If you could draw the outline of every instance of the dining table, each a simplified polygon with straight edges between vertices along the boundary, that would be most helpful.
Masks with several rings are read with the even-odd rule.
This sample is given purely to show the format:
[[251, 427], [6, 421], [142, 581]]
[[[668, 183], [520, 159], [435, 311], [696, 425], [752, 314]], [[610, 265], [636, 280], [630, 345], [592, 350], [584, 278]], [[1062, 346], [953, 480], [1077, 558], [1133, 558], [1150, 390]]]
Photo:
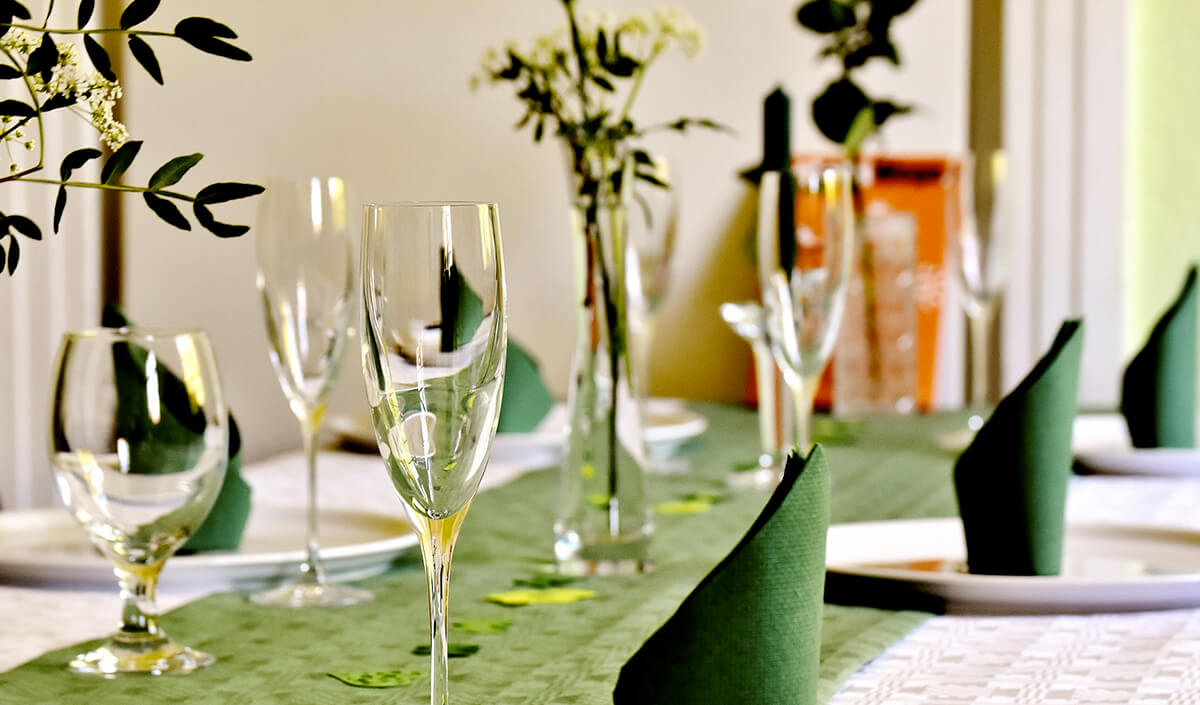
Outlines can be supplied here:
[[[678, 449], [672, 472], [647, 475], [647, 493], [656, 507], [652, 571], [641, 575], [584, 577], [570, 585], [590, 594], [575, 602], [507, 606], [488, 597], [518, 588], [550, 570], [560, 469], [553, 449], [506, 449], [492, 458], [456, 549], [450, 592], [451, 642], [472, 642], [479, 651], [450, 663], [452, 704], [609, 704], [620, 667], [750, 528], [770, 490], [731, 490], [727, 477], [759, 454], [757, 415], [744, 406], [695, 402], [688, 406], [707, 420], [707, 431]], [[181, 641], [217, 655], [216, 665], [186, 676], [99, 678], [68, 673], [64, 665], [84, 643], [112, 632], [120, 609], [116, 587], [13, 581], [0, 574], [0, 705], [144, 703], [416, 703], [428, 694], [428, 657], [413, 653], [429, 637], [425, 582], [418, 552], [411, 548], [359, 584], [375, 592], [373, 603], [343, 608], [296, 610], [253, 605], [242, 590], [215, 590], [202, 584], [172, 584], [167, 573], [159, 597], [165, 629]], [[1177, 705], [1200, 702], [1200, 608], [1089, 614], [943, 614], [898, 608], [887, 595], [856, 595], [852, 605], [827, 591], [822, 626], [818, 701], [842, 705], [894, 703], [1008, 705], [1040, 703], [1115, 703]], [[815, 438], [827, 455], [832, 482], [831, 523], [956, 516], [951, 471], [956, 455], [939, 445], [938, 438], [965, 425], [965, 412], [869, 418], [843, 432]], [[1069, 483], [1068, 522], [1131, 524], [1200, 531], [1199, 475], [1166, 478], [1074, 476]], [[322, 508], [375, 512], [401, 519], [402, 511], [379, 455], [328, 449], [322, 451], [319, 495]], [[242, 471], [253, 488], [255, 507], [303, 503], [303, 457], [292, 452], [249, 464]], [[386, 689], [355, 688], [329, 677], [330, 672], [396, 670], [421, 671], [411, 684]], [[490, 620], [510, 623], [492, 633], [456, 630], [463, 624]], [[684, 501], [700, 494], [712, 500], [698, 505]]]

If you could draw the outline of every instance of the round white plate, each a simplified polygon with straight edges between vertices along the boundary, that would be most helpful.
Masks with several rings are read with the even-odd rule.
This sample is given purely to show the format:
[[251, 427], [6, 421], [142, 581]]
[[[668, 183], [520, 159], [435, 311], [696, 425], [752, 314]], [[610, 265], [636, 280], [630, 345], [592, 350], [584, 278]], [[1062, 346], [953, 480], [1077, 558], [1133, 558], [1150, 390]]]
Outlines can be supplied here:
[[1074, 425], [1072, 446], [1076, 460], [1085, 469], [1095, 474], [1175, 477], [1200, 476], [1200, 449], [1161, 448], [1139, 449], [1132, 448], [1125, 420], [1120, 414], [1084, 414], [1077, 416]]
[[[293, 577], [304, 558], [303, 549], [305, 519], [303, 507], [276, 507], [260, 503], [253, 509], [238, 552], [209, 552], [169, 557], [162, 574], [161, 584], [164, 588], [201, 586], [221, 589], [253, 587]], [[55, 508], [0, 512], [0, 581], [66, 584], [111, 587], [115, 580], [110, 562], [95, 549], [65, 508]], [[319, 519], [321, 555], [331, 577], [341, 580], [357, 579], [384, 572], [405, 549], [418, 543], [404, 519], [372, 512], [321, 509]]]
[[911, 606], [957, 614], [1031, 614], [1117, 612], [1180, 608], [1200, 605], [1200, 532], [1135, 526], [1084, 524], [1067, 526], [1062, 575], [1050, 577], [972, 575], [964, 571], [965, 552], [960, 520], [956, 519], [903, 520], [832, 525], [827, 536], [827, 597], [838, 602], [840, 593], [860, 601], [892, 607]]

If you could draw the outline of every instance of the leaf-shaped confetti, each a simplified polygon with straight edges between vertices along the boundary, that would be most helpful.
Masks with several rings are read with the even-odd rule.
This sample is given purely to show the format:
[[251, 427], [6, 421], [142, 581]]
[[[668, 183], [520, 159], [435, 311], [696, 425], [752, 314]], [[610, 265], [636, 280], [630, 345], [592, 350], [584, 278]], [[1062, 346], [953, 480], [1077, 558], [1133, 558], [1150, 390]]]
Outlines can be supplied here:
[[536, 589], [543, 589], [561, 587], [572, 584], [579, 579], [575, 577], [551, 574], [537, 574], [527, 578], [520, 578], [513, 581], [514, 586], [531, 588]]
[[594, 597], [596, 593], [592, 590], [572, 588], [553, 588], [544, 590], [517, 590], [490, 594], [484, 599], [488, 601], [507, 606], [522, 606], [534, 604], [566, 604]]
[[329, 672], [327, 675], [349, 686], [367, 688], [390, 688], [408, 685], [421, 676], [422, 672], [414, 670], [398, 670], [396, 671], [361, 671]]
[[[462, 643], [449, 643], [447, 646], [447, 656], [450, 658], [462, 658], [470, 656], [479, 651], [479, 645]], [[412, 651], [412, 654], [420, 656], [428, 656], [431, 652], [431, 647], [427, 644], [417, 645]]]
[[513, 620], [505, 618], [472, 618], [452, 622], [451, 627], [463, 632], [475, 634], [492, 634], [503, 633], [513, 624]]
[[712, 502], [700, 500], [681, 500], [658, 503], [654, 508], [656, 513], [664, 515], [687, 515], [703, 513], [709, 511], [713, 506]]

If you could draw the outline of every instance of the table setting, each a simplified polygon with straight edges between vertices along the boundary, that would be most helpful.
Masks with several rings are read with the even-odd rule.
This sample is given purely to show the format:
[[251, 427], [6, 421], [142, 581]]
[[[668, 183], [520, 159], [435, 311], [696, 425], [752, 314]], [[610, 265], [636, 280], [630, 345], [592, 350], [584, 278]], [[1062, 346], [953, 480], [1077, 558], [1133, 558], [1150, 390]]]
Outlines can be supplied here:
[[[677, 277], [673, 256], [688, 234], [679, 180], [701, 168], [653, 144], [656, 134], [729, 133], [721, 121], [691, 115], [645, 122], [631, 112], [646, 73], [664, 53], [694, 58], [704, 34], [686, 10], [664, 9], [616, 17], [561, 0], [563, 26], [547, 35], [486, 50], [471, 87], [511, 88], [522, 110], [517, 128], [562, 152], [574, 283], [571, 300], [573, 353], [563, 396], [538, 357], [539, 340], [515, 334], [511, 275], [503, 204], [488, 200], [373, 198], [347, 175], [298, 171], [256, 184], [217, 182], [193, 195], [173, 190], [202, 154], [169, 160], [138, 190], [153, 214], [182, 231], [192, 226], [174, 202], [191, 202], [195, 221], [221, 239], [250, 234], [266, 353], [296, 437], [288, 450], [250, 459], [215, 342], [203, 328], [138, 325], [135, 312], [108, 300], [93, 327], [64, 332], [45, 388], [51, 414], [42, 431], [59, 506], [0, 510], [0, 704], [215, 703], [550, 703], [807, 705], [1192, 702], [1200, 699], [1200, 461], [1197, 440], [1197, 265], [1192, 266], [1124, 368], [1106, 372], [1121, 389], [1117, 409], [1079, 409], [1089, 320], [1063, 319], [1034, 362], [1003, 395], [993, 388], [993, 322], [1010, 274], [1005, 157], [998, 147], [951, 157], [929, 181], [945, 192], [941, 275], [969, 325], [968, 392], [961, 407], [939, 408], [920, 400], [916, 302], [889, 299], [917, 288], [912, 270], [891, 278], [890, 266], [915, 268], [916, 242], [899, 226], [874, 239], [867, 230], [888, 215], [870, 204], [880, 169], [865, 154], [887, 122], [915, 107], [866, 95], [853, 73], [871, 57], [901, 63], [888, 28], [914, 4], [802, 2], [795, 21], [830, 42], [820, 55], [843, 70], [812, 102], [812, 120], [839, 153], [815, 158], [793, 154], [791, 96], [778, 85], [762, 100], [762, 155], [741, 173], [756, 209], [745, 253], [758, 293], [709, 310], [749, 352], [749, 400], [736, 403], [656, 395], [655, 357], [688, 354], [687, 341], [662, 337], [657, 324]], [[74, 19], [104, 95], [120, 94], [98, 30], [123, 35], [138, 66], [162, 84], [157, 57], [141, 37], [172, 37], [216, 57], [248, 62], [232, 28], [207, 18], [185, 18], [171, 33], [138, 30], [159, 4], [133, 0], [110, 31], [86, 1]], [[7, 108], [22, 124], [91, 96], [52, 83], [80, 58], [14, 1], [0, 23], [25, 33], [3, 50], [29, 84], [31, 106]], [[140, 150], [107, 108], [94, 118], [111, 154], [85, 147], [62, 161], [55, 206], [56, 232], [69, 189], [117, 186]], [[254, 198], [254, 227], [217, 222], [209, 206]], [[333, 407], [334, 384], [349, 376], [363, 391], [355, 408]], [[11, 234], [0, 266], [14, 276], [20, 246]], [[69, 179], [94, 159], [102, 169], [97, 183]], [[846, 373], [866, 396], [846, 414]], [[5, 225], [30, 238], [34, 221], [10, 214]], [[864, 353], [849, 364], [848, 317]]]

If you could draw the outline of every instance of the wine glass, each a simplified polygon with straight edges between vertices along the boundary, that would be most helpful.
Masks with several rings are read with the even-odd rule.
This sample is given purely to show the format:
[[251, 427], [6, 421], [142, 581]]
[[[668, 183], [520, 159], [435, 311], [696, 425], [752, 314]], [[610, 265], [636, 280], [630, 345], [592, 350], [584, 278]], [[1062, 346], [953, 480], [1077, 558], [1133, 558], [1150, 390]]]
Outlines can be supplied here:
[[[999, 298], [1008, 280], [1009, 260], [1009, 237], [1004, 189], [1006, 166], [1003, 151], [993, 151], [964, 158], [960, 171], [948, 170], [947, 227], [951, 263], [958, 299], [968, 319], [970, 363], [968, 406], [979, 412], [996, 397], [990, 385], [991, 353], [991, 333]], [[975, 414], [968, 422], [973, 432], [982, 425], [983, 418]]]
[[431, 704], [445, 705], [448, 694], [447, 643], [447, 599], [450, 564], [456, 537], [483, 475], [498, 422], [507, 348], [506, 305], [498, 210], [495, 204], [455, 202], [374, 204], [365, 206], [362, 260], [362, 362], [367, 394], [380, 451], [410, 523], [419, 537], [427, 579], [431, 632]]
[[214, 505], [226, 471], [229, 425], [217, 368], [207, 336], [202, 331], [126, 328], [65, 333], [56, 361], [52, 409], [50, 453], [57, 491], [94, 544], [112, 562], [123, 604], [120, 629], [103, 644], [70, 660], [71, 671], [109, 676], [119, 673], [186, 673], [212, 664], [216, 658], [173, 641], [158, 625], [155, 598], [158, 576], [165, 562], [201, 524]]
[[336, 177], [270, 180], [259, 206], [257, 228], [257, 285], [263, 300], [271, 361], [290, 408], [299, 422], [307, 465], [307, 523], [306, 555], [295, 582], [250, 596], [258, 604], [294, 607], [344, 606], [370, 601], [371, 592], [329, 582], [319, 553], [317, 515], [317, 439], [327, 397], [338, 372], [355, 304], [354, 228], [344, 181]]
[[733, 473], [727, 479], [729, 485], [735, 489], [768, 488], [777, 485], [782, 476], [784, 462], [793, 442], [794, 425], [791, 421], [792, 411], [788, 407], [792, 404], [790, 391], [781, 383], [766, 335], [763, 306], [757, 302], [748, 301], [739, 303], [725, 302], [719, 308], [723, 319], [734, 332], [751, 346], [754, 365], [760, 441], [760, 452], [750, 466]]
[[767, 338], [773, 355], [791, 391], [796, 412], [796, 439], [799, 450], [806, 453], [811, 444], [811, 411], [817, 387], [841, 326], [854, 248], [855, 224], [853, 171], [848, 163], [802, 166], [798, 173], [772, 171], [763, 173], [760, 189], [758, 232], [759, 277], [764, 299]]

